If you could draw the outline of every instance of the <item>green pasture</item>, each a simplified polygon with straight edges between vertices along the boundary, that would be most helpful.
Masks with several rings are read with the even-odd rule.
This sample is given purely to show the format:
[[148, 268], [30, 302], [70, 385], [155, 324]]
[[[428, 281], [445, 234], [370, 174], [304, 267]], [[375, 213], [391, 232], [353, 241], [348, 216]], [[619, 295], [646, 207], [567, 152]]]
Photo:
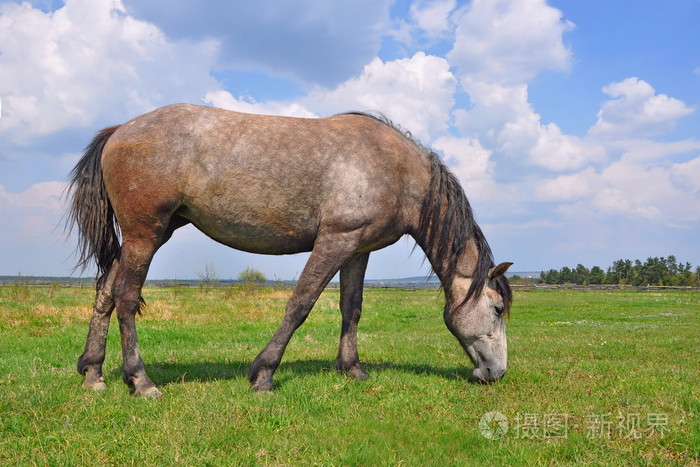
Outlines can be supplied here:
[[698, 465], [700, 448], [700, 291], [517, 291], [509, 324], [509, 369], [503, 381], [488, 386], [469, 383], [471, 363], [442, 323], [442, 295], [437, 291], [367, 290], [358, 346], [370, 378], [358, 382], [332, 370], [339, 333], [338, 290], [323, 293], [306, 323], [296, 333], [275, 376], [275, 391], [270, 394], [251, 394], [246, 377], [246, 368], [270, 337], [280, 320], [289, 291], [272, 289], [231, 289], [147, 288], [144, 293], [148, 306], [138, 322], [141, 351], [150, 375], [165, 395], [157, 401], [133, 398], [121, 380], [118, 328], [113, 321], [105, 370], [107, 392], [84, 391], [74, 366], [83, 347], [94, 293], [86, 287], [32, 287], [19, 284], [0, 288], [0, 465], [432, 465]]

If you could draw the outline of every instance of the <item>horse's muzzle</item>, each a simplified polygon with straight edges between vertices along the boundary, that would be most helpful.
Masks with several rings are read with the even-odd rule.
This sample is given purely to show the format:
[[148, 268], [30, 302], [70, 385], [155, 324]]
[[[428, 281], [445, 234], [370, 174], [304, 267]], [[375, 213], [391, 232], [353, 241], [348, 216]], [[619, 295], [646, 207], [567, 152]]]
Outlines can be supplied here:
[[504, 376], [506, 372], [506, 368], [494, 365], [492, 369], [490, 366], [478, 367], [473, 370], [472, 375], [473, 379], [478, 382], [483, 383], [491, 383], [500, 380]]

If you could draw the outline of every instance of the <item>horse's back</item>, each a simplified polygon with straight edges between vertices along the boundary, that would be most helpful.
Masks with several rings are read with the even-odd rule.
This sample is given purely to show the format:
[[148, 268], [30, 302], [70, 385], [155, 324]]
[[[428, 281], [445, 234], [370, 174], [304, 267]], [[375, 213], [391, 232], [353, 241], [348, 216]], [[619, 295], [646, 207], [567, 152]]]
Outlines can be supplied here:
[[425, 164], [415, 153], [417, 149], [392, 128], [370, 118], [356, 115], [342, 115], [320, 119], [307, 119], [246, 114], [208, 107], [180, 104], [159, 109], [127, 122], [117, 130], [106, 145], [102, 160], [107, 188], [117, 213], [138, 210], [166, 215], [176, 214], [190, 221], [213, 238], [237, 248], [263, 252], [284, 253], [310, 249], [321, 225], [350, 230], [369, 223], [394, 224], [399, 231], [407, 216], [413, 217], [401, 206], [413, 198], [420, 198], [426, 175]]

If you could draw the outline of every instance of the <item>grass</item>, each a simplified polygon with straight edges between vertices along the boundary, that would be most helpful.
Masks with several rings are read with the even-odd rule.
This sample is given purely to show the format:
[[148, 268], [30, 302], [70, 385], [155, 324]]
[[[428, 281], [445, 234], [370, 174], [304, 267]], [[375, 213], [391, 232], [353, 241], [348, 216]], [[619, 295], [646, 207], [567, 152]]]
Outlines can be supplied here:
[[[441, 321], [442, 298], [437, 291], [368, 290], [360, 330], [360, 353], [371, 378], [358, 382], [332, 370], [339, 332], [338, 291], [325, 291], [306, 323], [296, 333], [275, 376], [275, 393], [264, 395], [250, 393], [245, 375], [248, 364], [265, 344], [280, 321], [288, 290], [246, 290], [146, 289], [144, 294], [149, 306], [138, 322], [140, 345], [150, 376], [166, 395], [158, 401], [134, 399], [120, 379], [119, 340], [115, 322], [109, 337], [105, 375], [109, 389], [101, 394], [83, 390], [74, 366], [84, 344], [93, 294], [88, 288], [0, 287], [0, 465], [136, 464], [239, 465], [356, 465], [577, 464], [698, 465], [700, 448], [700, 377], [697, 358], [700, 324], [700, 291], [629, 292], [518, 291], [509, 327], [509, 372], [501, 382], [486, 386], [467, 383], [471, 364]], [[496, 410], [506, 417], [510, 428], [488, 440], [478, 428], [483, 415]]]

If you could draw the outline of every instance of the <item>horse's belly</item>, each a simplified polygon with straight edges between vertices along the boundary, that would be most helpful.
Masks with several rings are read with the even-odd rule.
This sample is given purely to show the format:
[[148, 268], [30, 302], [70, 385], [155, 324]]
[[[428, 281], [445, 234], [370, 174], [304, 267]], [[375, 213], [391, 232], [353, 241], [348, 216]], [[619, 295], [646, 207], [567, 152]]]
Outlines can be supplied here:
[[290, 254], [309, 251], [313, 249], [316, 236], [316, 229], [311, 222], [302, 222], [298, 221], [292, 224], [283, 217], [278, 215], [276, 219], [269, 213], [263, 218], [249, 214], [240, 216], [236, 218], [189, 215], [186, 211], [180, 215], [187, 218], [200, 230], [208, 236], [221, 243], [236, 249], [253, 253], [268, 254]]
[[262, 235], [258, 232], [253, 232], [249, 235], [234, 234], [230, 232], [213, 233], [200, 229], [210, 237], [219, 242], [235, 249], [252, 253], [277, 255], [286, 254], [291, 254], [311, 251], [315, 240], [309, 237], [273, 235]]

